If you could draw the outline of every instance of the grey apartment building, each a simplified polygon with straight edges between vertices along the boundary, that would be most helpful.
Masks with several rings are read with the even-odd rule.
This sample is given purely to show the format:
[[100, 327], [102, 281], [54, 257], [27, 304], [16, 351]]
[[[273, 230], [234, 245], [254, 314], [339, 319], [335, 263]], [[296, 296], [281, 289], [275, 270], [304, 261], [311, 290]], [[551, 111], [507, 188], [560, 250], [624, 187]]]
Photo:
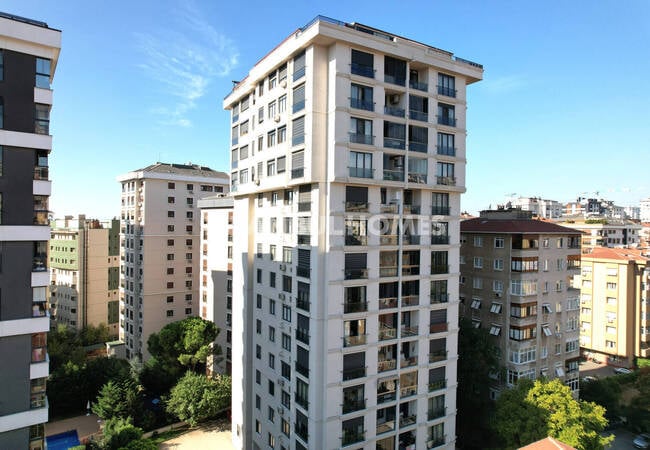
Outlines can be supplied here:
[[52, 137], [49, 132], [49, 121], [53, 95], [50, 86], [59, 57], [61, 33], [44, 23], [0, 12], [0, 353], [2, 361], [0, 375], [0, 449], [44, 449], [44, 424], [48, 419], [48, 409], [46, 397], [46, 382], [49, 372], [47, 353], [47, 334], [50, 322], [47, 306], [47, 290], [50, 281], [47, 256], [50, 231], [48, 220], [48, 201], [51, 191], [51, 183], [48, 173], [48, 156], [52, 148]]
[[470, 320], [473, 326], [485, 328], [493, 338], [494, 345], [499, 348], [505, 373], [503, 378], [494, 377], [492, 394], [495, 398], [501, 388], [513, 386], [520, 378], [536, 379], [541, 377], [561, 379], [577, 395], [579, 387], [579, 335], [580, 291], [574, 287], [573, 278], [580, 273], [581, 232], [549, 222], [531, 219], [531, 211], [513, 210], [482, 211], [480, 217], [461, 221], [460, 289], [461, 315]]

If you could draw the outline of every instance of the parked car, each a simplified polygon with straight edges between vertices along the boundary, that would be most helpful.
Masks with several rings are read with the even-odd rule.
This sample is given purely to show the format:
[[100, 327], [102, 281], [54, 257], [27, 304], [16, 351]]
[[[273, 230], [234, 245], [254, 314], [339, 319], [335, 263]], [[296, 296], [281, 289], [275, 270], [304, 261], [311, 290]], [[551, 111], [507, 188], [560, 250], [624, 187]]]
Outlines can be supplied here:
[[629, 374], [633, 372], [629, 369], [621, 367], [619, 367], [614, 369], [614, 373], [617, 374]]
[[581, 380], [584, 382], [588, 382], [597, 381], [598, 379], [597, 377], [593, 376], [586, 376]]
[[643, 433], [636, 436], [633, 441], [633, 444], [635, 448], [644, 449], [646, 449], [650, 448], [650, 434], [647, 433]]

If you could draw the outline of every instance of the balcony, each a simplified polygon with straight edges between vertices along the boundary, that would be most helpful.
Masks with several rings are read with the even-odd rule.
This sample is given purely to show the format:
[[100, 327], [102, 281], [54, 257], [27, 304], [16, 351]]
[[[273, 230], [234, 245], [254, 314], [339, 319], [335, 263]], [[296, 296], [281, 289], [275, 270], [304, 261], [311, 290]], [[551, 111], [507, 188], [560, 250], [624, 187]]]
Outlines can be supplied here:
[[397, 266], [380, 266], [379, 271], [379, 276], [382, 277], [396, 277], [398, 273], [398, 269]]
[[374, 67], [352, 62], [350, 66], [350, 70], [352, 74], [358, 75], [370, 78], [374, 78]]
[[[420, 243], [420, 236], [418, 235], [410, 234], [406, 234], [402, 236], [402, 239], [403, 245], [419, 245]], [[414, 267], [412, 266], [405, 266], [408, 267]], [[407, 274], [404, 271], [403, 274]]]
[[404, 416], [400, 415], [400, 428], [407, 427], [416, 423], [417, 415], [416, 411], [411, 413], [407, 413], [409, 414]]
[[456, 127], [456, 119], [451, 117], [443, 116], [438, 116], [437, 121], [438, 125], [444, 125], [454, 127]]
[[387, 309], [396, 308], [398, 303], [398, 301], [397, 297], [390, 297], [386, 298], [379, 298], [379, 309]]
[[448, 359], [447, 358], [448, 353], [446, 349], [442, 349], [438, 350], [434, 350], [429, 353], [429, 363], [433, 363], [441, 361]]
[[348, 246], [366, 246], [367, 244], [367, 236], [359, 235], [346, 235], [345, 238], [345, 245]]
[[401, 138], [386, 136], [384, 136], [383, 141], [383, 147], [386, 148], [405, 150], [406, 146], [406, 142], [405, 139]]
[[298, 212], [307, 212], [311, 211], [311, 202], [298, 202]]
[[374, 136], [361, 133], [356, 133], [350, 132], [349, 134], [350, 142], [352, 143], [368, 145], [374, 145]]
[[385, 234], [387, 235], [380, 235], [380, 245], [398, 245], [399, 236], [397, 235], [389, 235]]
[[345, 204], [345, 212], [368, 212], [369, 206], [370, 205], [366, 202], [350, 201], [346, 201]]
[[400, 390], [400, 394], [402, 398], [412, 396], [417, 394], [417, 384], [412, 384], [414, 385], [410, 385], [402, 386]]
[[34, 180], [48, 180], [49, 174], [49, 167], [44, 167], [38, 166], [34, 168]]
[[350, 98], [350, 107], [352, 108], [370, 111], [374, 111], [374, 104], [372, 101], [368, 101], [356, 98]]
[[305, 423], [294, 422], [294, 429], [296, 433], [304, 442], [308, 442], [308, 425]]
[[308, 378], [309, 376], [309, 368], [301, 363], [297, 361], [296, 360], [295, 366], [295, 370], [302, 375]]
[[450, 207], [448, 206], [432, 206], [432, 209], [431, 214], [434, 215], [443, 215], [447, 216], [450, 215]]
[[308, 330], [299, 328], [296, 328], [295, 333], [296, 337], [296, 341], [297, 340], [306, 344], [309, 344], [309, 335]]
[[354, 336], [345, 336], [343, 337], [343, 341], [344, 347], [348, 347], [361, 345], [365, 345], [367, 341], [367, 335], [358, 335]]
[[346, 301], [344, 304], [344, 314], [352, 313], [365, 312], [368, 310], [368, 301]]
[[309, 403], [307, 399], [298, 392], [294, 392], [294, 397], [296, 401], [296, 403], [302, 407], [303, 409], [308, 410], [309, 408]]
[[444, 389], [446, 389], [447, 385], [447, 380], [443, 379], [442, 380], [438, 380], [430, 381], [428, 385], [428, 388], [429, 392], [432, 392]]
[[391, 327], [380, 325], [380, 327], [378, 335], [379, 340], [389, 340], [396, 339], [397, 335], [397, 329], [393, 327]]
[[342, 446], [345, 446], [360, 442], [365, 440], [365, 432], [363, 431], [343, 430], [342, 442]]
[[438, 447], [442, 446], [446, 443], [446, 439], [445, 436], [444, 436], [429, 440], [426, 443], [426, 448], [429, 450]]
[[417, 336], [418, 334], [418, 326], [402, 326], [401, 329], [401, 337], [406, 337]]
[[409, 113], [409, 118], [413, 120], [423, 121], [424, 122], [428, 122], [428, 113], [423, 111], [414, 110], [410, 110]]
[[360, 368], [356, 368], [344, 369], [342, 372], [342, 380], [345, 381], [359, 378], [367, 376], [366, 375], [366, 368], [364, 367], [358, 367]]
[[415, 141], [409, 141], [409, 151], [411, 151], [423, 153], [427, 153], [427, 145], [429, 145], [425, 142]]
[[436, 179], [436, 184], [438, 185], [455, 186], [456, 184], [456, 177], [448, 176], [437, 176]]
[[427, 175], [425, 174], [417, 173], [413, 173], [409, 172], [408, 177], [408, 181], [411, 183], [423, 184], [427, 184]]
[[397, 360], [395, 359], [387, 359], [389, 360], [378, 361], [377, 364], [377, 371], [380, 372], [395, 370], [397, 366]]
[[362, 178], [366, 178], [371, 179], [374, 177], [374, 169], [370, 168], [352, 167], [348, 167], [350, 177]]
[[446, 407], [443, 407], [439, 408], [429, 409], [427, 416], [428, 420], [434, 420], [445, 416], [446, 414]]
[[430, 294], [430, 304], [434, 304], [447, 303], [449, 300], [449, 294], [447, 293], [434, 293]]
[[403, 207], [403, 213], [406, 214], [420, 214], [420, 205], [414, 205], [404, 204]]
[[400, 360], [400, 368], [404, 368], [408, 367], [415, 366], [418, 364], [418, 359], [417, 354], [416, 356], [404, 357]]
[[366, 405], [365, 399], [357, 399], [355, 400], [345, 399], [342, 408], [342, 413], [345, 414], [365, 409]]
[[387, 181], [398, 181], [403, 182], [404, 180], [404, 170], [394, 170], [384, 169], [383, 172], [383, 179]]
[[427, 83], [410, 80], [409, 82], [409, 86], [410, 88], [426, 92], [428, 91], [428, 85]]
[[405, 116], [405, 109], [400, 108], [395, 106], [385, 106], [384, 109], [384, 113], [391, 116], [404, 118]]
[[433, 264], [431, 267], [431, 274], [448, 274], [450, 266], [448, 265], [437, 264]]
[[47, 210], [34, 210], [33, 220], [33, 224], [36, 225], [49, 225], [48, 212]]
[[437, 91], [438, 95], [442, 95], [454, 98], [456, 97], [457, 91], [454, 89], [447, 87], [438, 85], [437, 87]]
[[454, 157], [456, 156], [456, 148], [454, 147], [437, 145], [436, 148], [438, 156], [439, 155], [449, 156]]
[[298, 297], [296, 300], [296, 307], [305, 311], [309, 312], [310, 310], [310, 302], [307, 300], [303, 298]]
[[447, 245], [450, 243], [450, 239], [449, 235], [432, 235], [431, 238], [431, 244], [434, 245]]
[[384, 81], [387, 83], [393, 84], [401, 86], [405, 86], [406, 84], [406, 80], [405, 76], [401, 76], [388, 74], [384, 74]]
[[414, 306], [418, 306], [419, 302], [419, 297], [418, 293], [413, 295], [402, 295], [401, 300], [401, 306], [403, 307]]
[[431, 323], [430, 326], [430, 330], [429, 330], [431, 334], [440, 333], [448, 331], [448, 323], [444, 322], [446, 323]]
[[47, 255], [45, 254], [38, 254], [33, 256], [32, 271], [35, 272], [44, 272], [48, 270], [47, 263]]

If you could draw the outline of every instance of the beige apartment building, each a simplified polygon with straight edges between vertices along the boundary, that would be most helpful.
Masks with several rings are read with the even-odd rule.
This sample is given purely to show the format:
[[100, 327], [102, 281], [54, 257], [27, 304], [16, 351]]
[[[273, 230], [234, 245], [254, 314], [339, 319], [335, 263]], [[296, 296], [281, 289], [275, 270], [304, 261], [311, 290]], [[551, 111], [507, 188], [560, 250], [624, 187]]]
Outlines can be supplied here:
[[580, 343], [586, 356], [609, 364], [627, 367], [633, 367], [636, 357], [650, 358], [650, 287], [649, 281], [650, 269], [650, 258], [637, 249], [621, 248], [597, 248], [582, 256], [581, 277]]
[[320, 16], [294, 32], [258, 62], [224, 100], [224, 107], [231, 112], [231, 177], [234, 202], [232, 360], [233, 388], [232, 409], [233, 445], [245, 449], [278, 448], [331, 450], [340, 448], [393, 450], [455, 447], [459, 224], [461, 193], [465, 191], [467, 86], [482, 79], [483, 67], [426, 44], [357, 23], [347, 23]]
[[198, 200], [206, 196], [228, 191], [229, 179], [227, 174], [194, 164], [179, 164], [157, 163], [118, 177], [122, 189], [121, 200], [120, 253], [120, 318], [119, 337], [125, 344], [126, 358], [148, 359], [147, 340], [150, 334], [157, 332], [166, 324], [191, 316], [199, 316], [200, 215], [197, 205]]
[[574, 218], [563, 218], [557, 221], [558, 225], [578, 230], [583, 232], [582, 242], [582, 246], [585, 251], [595, 247], [620, 247], [637, 246], [640, 242], [642, 226], [638, 223], [624, 219], [615, 219], [602, 217], [586, 219], [573, 217]]
[[86, 219], [85, 215], [80, 215], [77, 219], [67, 216], [63, 219], [55, 221], [52, 227], [49, 254], [51, 278], [50, 295], [51, 318], [54, 324], [64, 324], [78, 330], [82, 329], [90, 325], [96, 326], [103, 324], [107, 326], [111, 336], [118, 337], [119, 309], [119, 219], [103, 222], [96, 219]]
[[208, 372], [231, 373], [232, 369], [232, 283], [233, 261], [233, 198], [221, 195], [205, 197], [197, 202], [201, 215], [201, 257], [200, 316], [204, 319], [212, 321], [216, 324], [220, 331], [215, 342], [220, 348], [222, 353], [207, 364]]
[[545, 221], [533, 220], [529, 211], [515, 210], [482, 211], [480, 217], [462, 221], [460, 225], [461, 231], [460, 289], [461, 315], [472, 321], [473, 326], [484, 328], [493, 336], [494, 344], [500, 348], [505, 375], [505, 379], [495, 379], [493, 393], [496, 398], [499, 388], [512, 386], [521, 378], [537, 379], [541, 377], [561, 379], [577, 395], [579, 387], [579, 290], [573, 286], [572, 278], [580, 272], [580, 232]]

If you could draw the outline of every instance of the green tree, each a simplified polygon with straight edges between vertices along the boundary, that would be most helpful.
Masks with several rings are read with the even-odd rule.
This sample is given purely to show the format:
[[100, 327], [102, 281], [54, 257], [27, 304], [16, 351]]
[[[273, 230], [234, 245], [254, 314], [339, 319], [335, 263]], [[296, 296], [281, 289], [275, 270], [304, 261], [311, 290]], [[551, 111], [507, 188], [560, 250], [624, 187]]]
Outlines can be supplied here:
[[132, 379], [124, 379], [119, 381], [109, 381], [102, 387], [95, 403], [92, 404], [92, 411], [100, 417], [105, 420], [116, 418], [126, 418], [132, 416], [141, 417], [143, 410], [139, 387]]
[[153, 441], [149, 439], [140, 439], [129, 442], [125, 447], [119, 450], [158, 450], [158, 445]]
[[216, 416], [218, 412], [229, 406], [231, 397], [231, 377], [224, 375], [216, 375], [212, 380], [205, 376], [188, 371], [171, 390], [169, 398], [166, 403], [166, 408], [169, 413], [173, 414], [183, 421], [187, 421], [191, 426]]
[[80, 339], [83, 346], [89, 346], [101, 343], [104, 343], [110, 340], [110, 334], [108, 328], [105, 323], [101, 323], [97, 326], [89, 325], [83, 329], [79, 334]]
[[197, 373], [204, 373], [206, 362], [209, 356], [220, 354], [220, 349], [213, 344], [219, 332], [219, 330], [214, 323], [198, 317], [191, 317], [180, 321], [171, 323], [162, 328], [160, 332], [151, 334], [147, 342], [149, 352], [152, 356], [142, 369], [141, 376], [141, 382], [147, 389], [157, 393], [167, 392], [183, 375], [188, 368]]
[[466, 319], [461, 319], [459, 333], [459, 346], [457, 402], [458, 406], [457, 425], [458, 444], [464, 448], [484, 448], [491, 437], [489, 426], [489, 419], [492, 409], [492, 402], [490, 398], [490, 374], [498, 371], [499, 361], [498, 350], [487, 330], [473, 327], [470, 321]]
[[597, 380], [581, 383], [580, 388], [580, 396], [583, 401], [588, 401], [593, 402], [604, 407], [609, 414], [616, 415], [620, 414], [620, 410], [621, 386], [616, 377], [609, 377], [601, 380]]
[[50, 359], [50, 371], [54, 372], [69, 361], [78, 366], [83, 365], [85, 358], [85, 352], [75, 329], [70, 328], [63, 324], [59, 324], [56, 329], [48, 333], [48, 355]]
[[117, 450], [126, 446], [131, 442], [140, 439], [143, 433], [141, 429], [134, 426], [131, 417], [124, 418], [120, 417], [105, 420], [103, 431], [102, 448], [105, 450]]
[[533, 382], [526, 380], [520, 380], [516, 387], [510, 390], [503, 391], [497, 402], [494, 420], [494, 428], [504, 448], [517, 448], [548, 436], [556, 438], [580, 450], [592, 450], [603, 449], [614, 437], [604, 437], [599, 434], [607, 424], [604, 408], [594, 403], [576, 400], [572, 396], [570, 388], [557, 379], [550, 381], [543, 379]]

